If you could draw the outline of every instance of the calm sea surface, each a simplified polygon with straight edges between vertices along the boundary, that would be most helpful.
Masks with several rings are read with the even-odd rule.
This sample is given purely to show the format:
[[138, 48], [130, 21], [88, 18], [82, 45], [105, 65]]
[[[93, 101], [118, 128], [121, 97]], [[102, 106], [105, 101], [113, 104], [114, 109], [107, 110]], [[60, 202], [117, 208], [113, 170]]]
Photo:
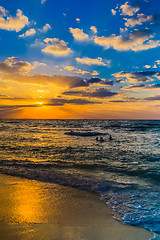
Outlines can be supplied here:
[[[160, 121], [147, 120], [143, 121], [139, 120], [58, 120], [0, 120], [0, 172], [26, 177], [30, 179], [36, 179], [79, 188], [98, 193], [112, 209], [115, 218], [127, 224], [144, 227], [156, 233], [155, 237], [157, 240], [160, 233]], [[80, 132], [98, 132], [103, 134], [104, 142], [96, 141], [96, 136], [74, 136], [64, 134], [71, 131]], [[113, 140], [109, 140], [109, 134], [111, 134]]]

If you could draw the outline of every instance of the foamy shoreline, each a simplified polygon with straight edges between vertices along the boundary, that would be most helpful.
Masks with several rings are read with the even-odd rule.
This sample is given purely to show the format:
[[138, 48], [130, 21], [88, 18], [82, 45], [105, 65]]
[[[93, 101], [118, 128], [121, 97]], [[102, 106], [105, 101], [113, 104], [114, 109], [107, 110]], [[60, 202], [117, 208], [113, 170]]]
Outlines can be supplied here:
[[107, 240], [116, 240], [120, 239], [127, 240], [146, 240], [151, 238], [152, 234], [148, 231], [144, 229], [124, 225], [113, 219], [110, 211], [104, 202], [100, 201], [98, 197], [94, 194], [68, 187], [64, 187], [56, 184], [38, 182], [34, 180], [29, 180], [11, 176], [0, 174], [0, 191], [1, 195], [0, 202], [0, 235], [2, 239], [9, 240], [20, 239], [27, 240], [31, 239], [38, 240], [43, 240], [60, 239], [58, 240], [80, 239], [89, 240], [87, 239]]

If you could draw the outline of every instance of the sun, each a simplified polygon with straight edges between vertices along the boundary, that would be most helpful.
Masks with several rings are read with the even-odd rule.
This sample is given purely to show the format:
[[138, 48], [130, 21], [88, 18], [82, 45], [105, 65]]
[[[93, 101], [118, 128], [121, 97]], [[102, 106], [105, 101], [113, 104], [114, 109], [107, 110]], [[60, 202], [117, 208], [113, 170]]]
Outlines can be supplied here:
[[43, 102], [37, 102], [38, 105], [43, 105]]

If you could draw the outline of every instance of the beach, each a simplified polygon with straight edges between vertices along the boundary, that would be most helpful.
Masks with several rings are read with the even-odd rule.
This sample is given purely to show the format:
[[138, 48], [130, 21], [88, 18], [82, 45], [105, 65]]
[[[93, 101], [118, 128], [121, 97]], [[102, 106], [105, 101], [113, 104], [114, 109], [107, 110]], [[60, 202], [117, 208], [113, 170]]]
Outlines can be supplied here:
[[56, 184], [40, 182], [23, 178], [15, 177], [3, 174], [0, 174], [0, 235], [2, 240], [17, 240], [21, 239], [26, 240], [49, 240], [53, 239], [58, 240], [74, 239], [78, 240], [82, 239], [87, 240], [121, 240], [119, 239], [128, 240], [146, 240], [151, 238], [152, 234], [148, 231], [142, 228], [140, 228], [124, 225], [113, 219], [110, 209], [106, 206], [105, 202], [100, 201], [99, 197], [95, 194], [69, 187], [60, 186]]

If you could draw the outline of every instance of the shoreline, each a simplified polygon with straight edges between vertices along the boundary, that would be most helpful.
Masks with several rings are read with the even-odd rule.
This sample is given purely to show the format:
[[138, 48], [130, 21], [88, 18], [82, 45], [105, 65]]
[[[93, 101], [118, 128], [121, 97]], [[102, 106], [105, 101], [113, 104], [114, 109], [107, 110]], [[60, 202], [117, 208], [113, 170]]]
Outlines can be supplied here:
[[78, 240], [82, 239], [87, 240], [91, 239], [98, 240], [134, 240], [136, 235], [136, 240], [148, 240], [154, 236], [149, 231], [142, 228], [134, 227], [122, 224], [114, 219], [111, 214], [111, 211], [104, 202], [100, 200], [98, 196], [92, 193], [85, 191], [52, 183], [40, 182], [23, 178], [2, 174], [0, 174], [0, 233], [2, 239], [11, 240], [21, 239], [26, 240], [49, 240], [54, 239], [59, 240], [74, 239]]

